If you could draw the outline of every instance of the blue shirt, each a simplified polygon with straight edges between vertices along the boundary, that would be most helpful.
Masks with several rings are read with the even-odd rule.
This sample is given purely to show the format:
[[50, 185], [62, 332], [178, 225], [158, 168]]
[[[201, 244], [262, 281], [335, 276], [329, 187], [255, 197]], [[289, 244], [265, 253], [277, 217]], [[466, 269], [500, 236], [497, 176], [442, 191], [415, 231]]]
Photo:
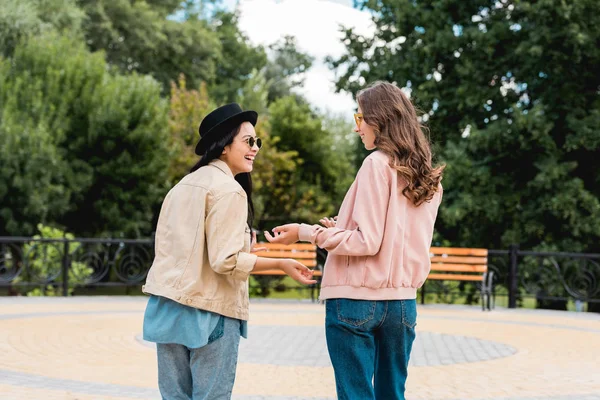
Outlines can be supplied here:
[[[228, 318], [215, 313], [183, 305], [167, 298], [151, 295], [148, 301], [144, 316], [143, 331], [143, 339], [150, 342], [166, 344], [173, 343], [183, 345], [189, 348], [200, 348], [207, 344], [209, 337], [217, 325], [221, 317]], [[247, 339], [247, 321], [240, 320], [240, 335]]]

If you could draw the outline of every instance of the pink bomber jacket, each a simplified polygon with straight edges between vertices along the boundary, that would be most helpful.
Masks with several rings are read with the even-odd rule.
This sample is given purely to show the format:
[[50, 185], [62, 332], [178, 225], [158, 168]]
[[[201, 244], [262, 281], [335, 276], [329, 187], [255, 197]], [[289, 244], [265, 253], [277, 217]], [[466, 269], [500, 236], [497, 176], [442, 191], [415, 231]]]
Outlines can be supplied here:
[[417, 288], [422, 286], [427, 277], [431, 267], [429, 254], [437, 212], [442, 198], [442, 189], [441, 185], [431, 200], [417, 207], [401, 193], [406, 184], [388, 164], [388, 156], [377, 150], [365, 159], [340, 208], [336, 227], [328, 228], [317, 225], [301, 224], [299, 233], [300, 241], [308, 241], [328, 251], [321, 288], [320, 299], [342, 298], [372, 300], [390, 300], [415, 299]]

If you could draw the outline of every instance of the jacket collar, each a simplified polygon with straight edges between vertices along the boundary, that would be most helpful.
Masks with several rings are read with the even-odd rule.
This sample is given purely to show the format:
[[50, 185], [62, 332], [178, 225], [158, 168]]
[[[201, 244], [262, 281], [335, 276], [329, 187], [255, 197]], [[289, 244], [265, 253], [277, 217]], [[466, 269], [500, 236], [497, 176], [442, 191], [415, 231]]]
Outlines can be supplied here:
[[208, 164], [211, 165], [219, 169], [227, 175], [231, 177], [232, 178], [234, 178], [234, 176], [228, 165], [223, 161], [219, 159], [215, 159]]

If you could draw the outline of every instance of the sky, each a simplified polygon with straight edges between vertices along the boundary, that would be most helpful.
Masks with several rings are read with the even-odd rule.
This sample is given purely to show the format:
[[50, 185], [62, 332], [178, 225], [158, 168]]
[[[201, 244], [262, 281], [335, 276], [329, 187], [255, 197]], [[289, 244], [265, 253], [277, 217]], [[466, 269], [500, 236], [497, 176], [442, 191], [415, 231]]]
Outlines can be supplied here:
[[371, 35], [374, 29], [370, 13], [352, 8], [352, 0], [223, 0], [222, 4], [228, 8], [233, 9], [238, 5], [240, 12], [239, 26], [252, 43], [267, 46], [277, 41], [287, 34], [296, 37], [299, 50], [309, 54], [315, 58], [312, 68], [307, 72], [304, 87], [298, 90], [306, 97], [311, 104], [322, 112], [347, 115], [350, 121], [357, 105], [349, 93], [335, 93], [334, 84], [335, 74], [323, 63], [327, 55], [337, 58], [343, 54], [345, 48], [340, 39], [342, 35], [339, 31], [340, 24], [354, 28], [357, 33]]

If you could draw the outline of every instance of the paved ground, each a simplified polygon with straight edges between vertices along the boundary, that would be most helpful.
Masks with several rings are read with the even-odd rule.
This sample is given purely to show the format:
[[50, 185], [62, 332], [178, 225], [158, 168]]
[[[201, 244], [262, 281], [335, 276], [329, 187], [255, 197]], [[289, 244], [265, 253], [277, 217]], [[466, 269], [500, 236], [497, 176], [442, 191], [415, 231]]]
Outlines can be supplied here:
[[[600, 315], [595, 314], [501, 309], [485, 313], [476, 308], [456, 306], [426, 306], [419, 308], [418, 337], [412, 356], [407, 395], [407, 399], [448, 400], [468, 399], [525, 400], [600, 400]], [[79, 297], [75, 298], [0, 298], [0, 400], [93, 400], [160, 399], [156, 386], [156, 371], [154, 346], [141, 340], [141, 324], [146, 299], [131, 297]], [[300, 302], [256, 302], [251, 305], [250, 337], [241, 344], [234, 400], [330, 400], [335, 398], [334, 379], [324, 343], [324, 306]]]

